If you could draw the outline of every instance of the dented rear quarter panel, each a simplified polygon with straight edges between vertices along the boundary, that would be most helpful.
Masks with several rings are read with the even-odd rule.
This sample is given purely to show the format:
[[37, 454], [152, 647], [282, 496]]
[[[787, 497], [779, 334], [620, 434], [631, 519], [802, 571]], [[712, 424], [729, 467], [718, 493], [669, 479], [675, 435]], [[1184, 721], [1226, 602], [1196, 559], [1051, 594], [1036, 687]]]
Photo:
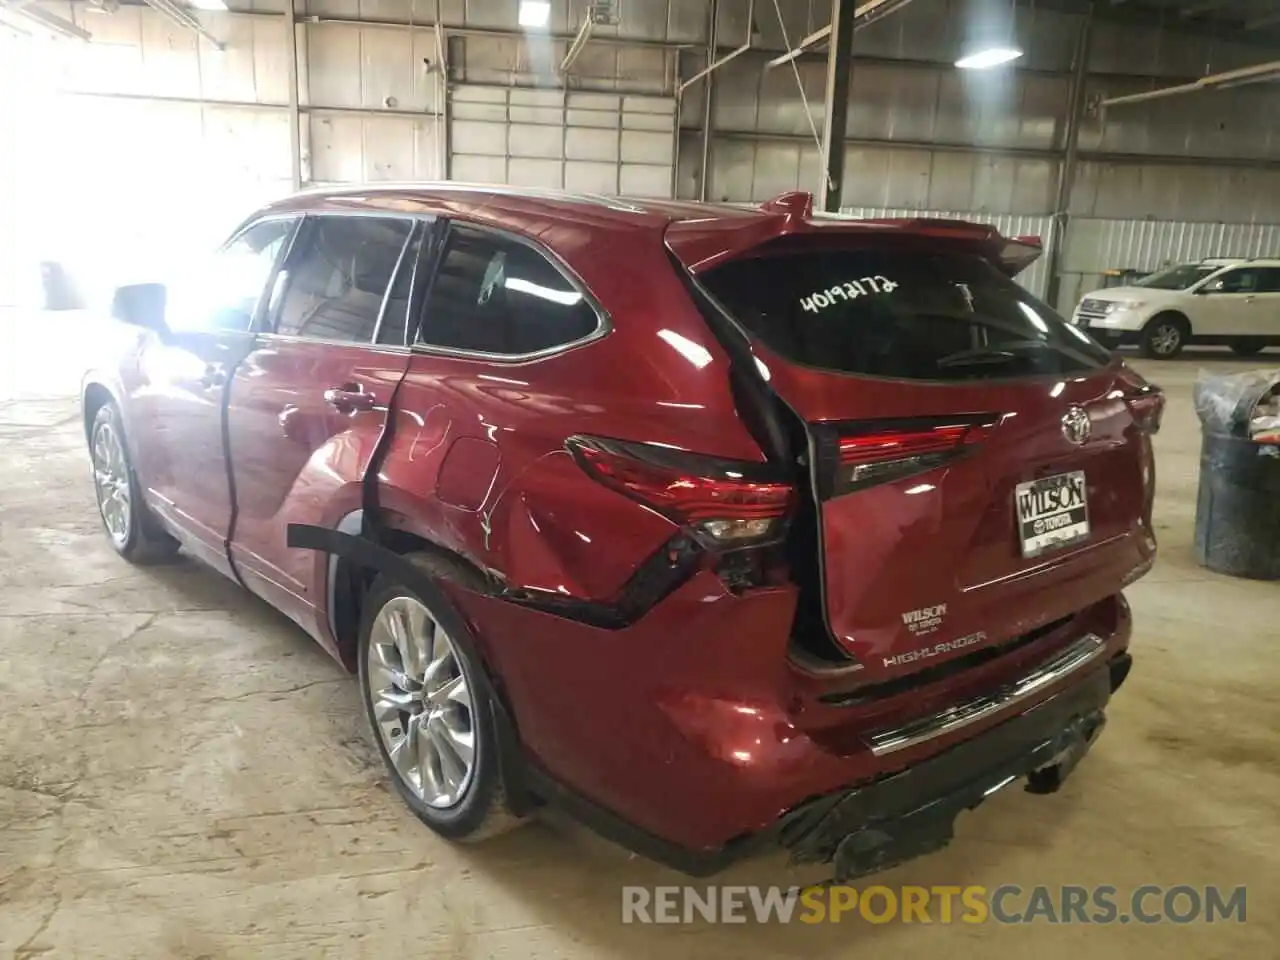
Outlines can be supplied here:
[[[547, 240], [600, 306], [609, 328], [604, 336], [549, 356], [517, 362], [415, 349], [396, 400], [395, 430], [379, 479], [379, 500], [402, 527], [466, 558], [512, 587], [595, 601], [614, 597], [635, 568], [676, 532], [670, 521], [587, 478], [565, 449], [567, 437], [584, 434], [663, 444], [729, 459], [761, 462], [762, 453], [738, 418], [728, 386], [729, 361], [688, 297], [664, 249], [660, 230], [636, 229], [614, 240], [622, 247], [590, 242], [599, 235], [561, 224]], [[487, 489], [470, 503], [462, 491], [483, 483]], [[497, 449], [494, 458], [481, 453], [485, 444]], [[492, 478], [483, 477], [485, 463], [495, 466]]]

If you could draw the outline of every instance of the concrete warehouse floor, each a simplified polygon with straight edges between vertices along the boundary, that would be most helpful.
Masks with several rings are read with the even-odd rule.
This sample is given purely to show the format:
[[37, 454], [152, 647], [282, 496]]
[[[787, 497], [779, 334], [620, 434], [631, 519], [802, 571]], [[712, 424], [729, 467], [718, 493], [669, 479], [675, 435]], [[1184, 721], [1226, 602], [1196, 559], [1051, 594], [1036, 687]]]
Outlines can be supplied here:
[[[433, 837], [391, 793], [363, 727], [356, 684], [298, 630], [237, 587], [186, 559], [169, 568], [134, 569], [115, 557], [99, 530], [74, 398], [78, 367], [68, 345], [87, 343], [48, 320], [24, 330], [58, 349], [4, 348], [0, 368], [0, 671], [0, 955], [17, 957], [292, 958], [409, 956], [424, 958], [682, 958], [927, 956], [1072, 958], [1276, 957], [1280, 949], [1280, 670], [1280, 585], [1227, 579], [1198, 569], [1190, 555], [1199, 440], [1189, 392], [1199, 366], [1244, 368], [1214, 352], [1175, 363], [1137, 365], [1169, 391], [1169, 412], [1158, 442], [1162, 552], [1158, 568], [1128, 593], [1136, 610], [1135, 668], [1099, 745], [1060, 794], [1040, 799], [1010, 789], [964, 819], [950, 849], [878, 877], [885, 884], [1111, 884], [1124, 891], [1145, 883], [1248, 885], [1248, 924], [1130, 926], [870, 926], [855, 918], [838, 925], [625, 927], [620, 924], [620, 885], [678, 883], [678, 876], [550, 817], [479, 848], [455, 848]], [[811, 880], [771, 859], [740, 864], [720, 882], [787, 884]]]

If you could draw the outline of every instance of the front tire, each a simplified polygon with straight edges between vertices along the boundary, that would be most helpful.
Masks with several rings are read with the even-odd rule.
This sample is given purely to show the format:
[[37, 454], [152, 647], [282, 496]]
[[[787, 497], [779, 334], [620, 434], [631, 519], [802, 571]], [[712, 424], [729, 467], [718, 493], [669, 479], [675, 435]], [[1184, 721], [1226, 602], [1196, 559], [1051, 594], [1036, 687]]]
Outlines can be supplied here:
[[[360, 686], [367, 717], [379, 751], [398, 793], [418, 818], [437, 833], [451, 840], [477, 841], [506, 831], [520, 822], [507, 809], [492, 705], [484, 670], [464, 622], [444, 597], [426, 598], [384, 574], [376, 580], [363, 606], [358, 651]], [[430, 558], [412, 554], [405, 559], [430, 574]]]
[[1185, 318], [1178, 314], [1170, 313], [1162, 313], [1153, 318], [1142, 331], [1140, 343], [1142, 356], [1153, 359], [1173, 359], [1181, 353], [1190, 335], [1190, 327]]
[[127, 561], [137, 564], [157, 563], [172, 558], [178, 550], [178, 542], [163, 530], [144, 502], [140, 486], [130, 459], [120, 412], [113, 402], [107, 402], [98, 410], [91, 428], [89, 446], [93, 472], [95, 492], [104, 529], [113, 548]]

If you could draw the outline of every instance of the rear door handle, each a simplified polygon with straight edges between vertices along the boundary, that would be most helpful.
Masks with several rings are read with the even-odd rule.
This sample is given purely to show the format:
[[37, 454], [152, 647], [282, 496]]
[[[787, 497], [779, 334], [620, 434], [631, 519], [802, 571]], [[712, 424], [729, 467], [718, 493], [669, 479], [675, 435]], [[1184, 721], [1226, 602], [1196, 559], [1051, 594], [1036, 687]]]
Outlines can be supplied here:
[[342, 413], [373, 410], [375, 404], [375, 397], [370, 393], [364, 392], [358, 385], [350, 384], [345, 384], [339, 387], [328, 388], [324, 392], [324, 401]]
[[1253, 303], [1255, 299], [1255, 295], [1249, 295], [1244, 298], [1245, 303]]

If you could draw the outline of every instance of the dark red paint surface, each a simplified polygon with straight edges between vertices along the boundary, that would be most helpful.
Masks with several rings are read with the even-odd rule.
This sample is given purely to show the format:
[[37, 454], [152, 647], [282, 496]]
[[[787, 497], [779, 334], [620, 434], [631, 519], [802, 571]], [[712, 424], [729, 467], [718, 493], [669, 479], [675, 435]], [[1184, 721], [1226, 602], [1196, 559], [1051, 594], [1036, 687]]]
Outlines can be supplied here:
[[[735, 593], [705, 568], [630, 627], [611, 631], [450, 586], [509, 702], [525, 749], [555, 778], [659, 836], [692, 847], [709, 848], [764, 825], [805, 798], [903, 766], [973, 730], [877, 761], [858, 739], [860, 730], [921, 714], [1008, 677], [1088, 628], [1104, 636], [1113, 652], [1128, 645], [1129, 617], [1118, 590], [1149, 567], [1156, 549], [1149, 525], [1149, 491], [1139, 473], [1151, 450], [1115, 390], [1133, 376], [1117, 363], [1076, 380], [936, 386], [835, 376], [793, 366], [757, 346], [772, 388], [808, 421], [989, 413], [1002, 418], [975, 454], [930, 471], [823, 503], [828, 615], [837, 638], [866, 665], [857, 673], [810, 674], [787, 657], [798, 592], [793, 584]], [[785, 232], [900, 231], [929, 236], [929, 224], [809, 225], [788, 203], [765, 212], [680, 203], [613, 204], [464, 188], [385, 189], [296, 197], [265, 210], [271, 214], [386, 210], [473, 222], [537, 240], [569, 266], [610, 315], [611, 331], [602, 338], [540, 360], [508, 362], [401, 349], [313, 342], [261, 333], [188, 335], [168, 342], [141, 332], [116, 367], [90, 375], [120, 401], [146, 499], [185, 543], [227, 573], [227, 551], [247, 586], [289, 615], [349, 666], [351, 638], [335, 636], [328, 612], [328, 556], [284, 545], [288, 523], [334, 526], [361, 506], [361, 481], [389, 415], [395, 430], [377, 482], [387, 525], [416, 534], [515, 587], [584, 600], [610, 600], [642, 563], [678, 531], [671, 521], [588, 478], [564, 448], [568, 435], [583, 434], [661, 444], [724, 459], [760, 464], [766, 458], [739, 417], [728, 383], [730, 363], [672, 266], [671, 253], [699, 270]], [[883, 668], [881, 655], [983, 630], [994, 643], [1069, 614], [1073, 621], [1016, 654], [863, 708], [823, 706], [818, 696], [919, 667]], [[1036, 561], [1022, 561], [1013, 529], [1012, 486], [1021, 480], [1079, 468], [1089, 475], [1093, 537], [1087, 545]], [[1071, 403], [1089, 409], [1096, 440], [1085, 449], [1066, 444], [1057, 422]], [[904, 630], [902, 612], [937, 603], [949, 605], [944, 628], [925, 640]], [[360, 395], [359, 409], [341, 409], [325, 399], [326, 389]], [[224, 448], [219, 371], [231, 372]], [[984, 227], [953, 242], [985, 244]]]

